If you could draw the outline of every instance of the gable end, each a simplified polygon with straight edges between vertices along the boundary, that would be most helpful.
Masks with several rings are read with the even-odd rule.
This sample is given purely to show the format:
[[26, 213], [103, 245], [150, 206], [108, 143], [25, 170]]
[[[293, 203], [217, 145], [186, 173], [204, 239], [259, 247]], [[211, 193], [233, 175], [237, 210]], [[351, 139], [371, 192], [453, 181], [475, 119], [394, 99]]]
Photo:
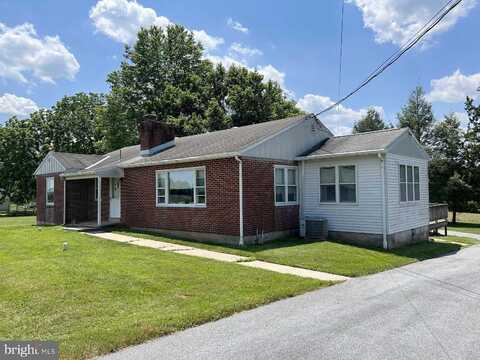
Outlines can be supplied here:
[[386, 151], [388, 153], [426, 160], [430, 160], [430, 157], [422, 145], [421, 145], [410, 131], [406, 131], [404, 134], [387, 146]]
[[43, 160], [37, 168], [34, 173], [35, 176], [39, 175], [43, 175], [47, 174], [64, 172], [66, 169], [60, 162], [58, 159], [56, 159], [53, 153], [49, 153]]

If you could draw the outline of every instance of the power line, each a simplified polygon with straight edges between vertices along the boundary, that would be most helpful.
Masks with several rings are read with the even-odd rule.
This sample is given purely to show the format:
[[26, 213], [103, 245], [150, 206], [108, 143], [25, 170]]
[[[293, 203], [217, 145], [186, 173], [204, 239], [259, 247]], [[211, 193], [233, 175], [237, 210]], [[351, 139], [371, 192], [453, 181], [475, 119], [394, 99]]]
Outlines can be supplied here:
[[314, 115], [317, 116], [329, 111], [349, 98], [377, 77], [393, 64], [405, 53], [413, 47], [445, 17], [449, 13], [460, 4], [462, 0], [450, 0], [438, 11], [435, 14], [421, 29], [417, 31], [413, 37], [396, 52], [379, 65], [362, 83], [353, 90], [333, 104]]

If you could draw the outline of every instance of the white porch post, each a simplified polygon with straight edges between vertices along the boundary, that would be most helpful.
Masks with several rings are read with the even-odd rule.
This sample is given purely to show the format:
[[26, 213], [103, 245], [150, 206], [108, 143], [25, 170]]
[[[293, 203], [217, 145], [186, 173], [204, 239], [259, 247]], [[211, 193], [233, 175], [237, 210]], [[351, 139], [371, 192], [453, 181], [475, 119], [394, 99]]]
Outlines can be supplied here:
[[100, 226], [101, 226], [102, 218], [101, 210], [102, 208], [101, 204], [102, 200], [102, 196], [101, 198], [102, 193], [101, 188], [102, 190], [102, 185], [101, 180], [103, 179], [99, 176], [98, 178], [97, 176], [97, 225]]

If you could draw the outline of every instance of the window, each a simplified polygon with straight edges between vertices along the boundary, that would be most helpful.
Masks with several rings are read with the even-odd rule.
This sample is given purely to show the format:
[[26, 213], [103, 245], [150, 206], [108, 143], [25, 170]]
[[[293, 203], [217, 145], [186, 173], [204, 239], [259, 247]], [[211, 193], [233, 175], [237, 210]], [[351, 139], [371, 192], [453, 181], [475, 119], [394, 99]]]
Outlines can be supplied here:
[[320, 169], [320, 202], [336, 202], [336, 180], [335, 167], [324, 167]]
[[340, 202], [355, 203], [356, 201], [356, 175], [355, 166], [339, 166], [339, 186]]
[[419, 168], [418, 166], [400, 165], [400, 202], [411, 202], [420, 200], [420, 183]]
[[356, 169], [355, 165], [344, 165], [336, 167], [332, 166], [320, 168], [320, 202], [325, 203], [357, 203], [357, 197], [356, 174]]
[[274, 175], [275, 189], [275, 201], [276, 205], [284, 205], [297, 204], [297, 168], [289, 166], [276, 166]]
[[54, 177], [47, 177], [46, 180], [46, 205], [49, 206], [53, 206], [54, 204]]
[[205, 206], [206, 202], [206, 193], [205, 170], [204, 168], [200, 168], [196, 169], [184, 169], [164, 171], [157, 171], [156, 176], [156, 206]]

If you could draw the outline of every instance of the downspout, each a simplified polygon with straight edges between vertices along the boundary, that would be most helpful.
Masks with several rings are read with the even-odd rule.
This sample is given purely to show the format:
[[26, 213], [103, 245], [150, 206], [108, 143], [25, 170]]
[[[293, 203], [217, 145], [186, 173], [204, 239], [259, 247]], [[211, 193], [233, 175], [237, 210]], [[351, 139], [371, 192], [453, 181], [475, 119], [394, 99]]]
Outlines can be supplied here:
[[239, 213], [240, 215], [239, 220], [240, 224], [239, 233], [240, 238], [239, 241], [239, 245], [242, 246], [244, 245], [244, 233], [243, 206], [243, 164], [241, 159], [237, 156], [235, 156], [235, 160], [238, 161], [239, 165]]
[[66, 225], [66, 180], [67, 182], [66, 178], [63, 178], [63, 212], [63, 225]]
[[385, 186], [385, 159], [383, 154], [379, 153], [378, 152], [378, 157], [380, 161], [381, 179], [382, 202], [382, 223], [383, 245], [383, 249], [387, 250], [388, 248], [387, 231], [387, 215], [386, 217], [387, 208]]

